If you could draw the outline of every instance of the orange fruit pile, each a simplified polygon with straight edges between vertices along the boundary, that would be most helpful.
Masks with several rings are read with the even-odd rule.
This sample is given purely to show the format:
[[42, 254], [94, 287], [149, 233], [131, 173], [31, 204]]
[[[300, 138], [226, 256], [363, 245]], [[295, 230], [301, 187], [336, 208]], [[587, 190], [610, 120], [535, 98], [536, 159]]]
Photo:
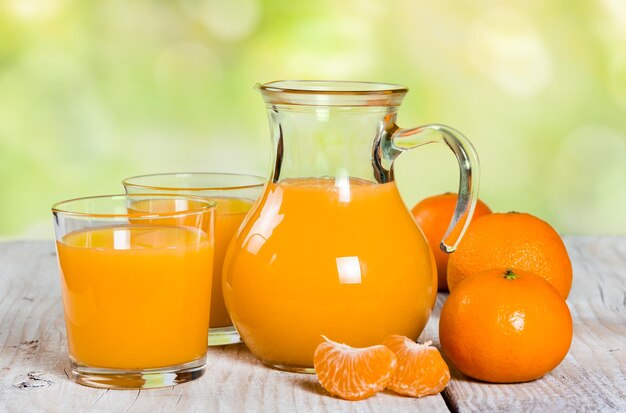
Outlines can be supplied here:
[[314, 367], [320, 384], [331, 394], [347, 400], [361, 400], [387, 388], [403, 395], [418, 397], [439, 393], [447, 384], [450, 378], [449, 369], [436, 348], [431, 346], [429, 342], [422, 344], [416, 343], [406, 337], [394, 335], [386, 338], [384, 344], [363, 348], [354, 348], [344, 344], [337, 343], [324, 337], [325, 341], [316, 348], [314, 355]]
[[449, 257], [440, 250], [439, 243], [453, 214], [457, 198], [455, 194], [445, 194], [428, 198], [417, 204], [412, 211], [418, 224], [422, 227], [437, 260], [440, 291], [448, 287], [451, 292], [442, 309], [439, 328], [442, 349], [449, 359], [463, 374], [480, 380], [501, 383], [530, 381], [542, 376], [556, 367], [567, 354], [572, 338], [572, 319], [565, 301], [572, 285], [572, 266], [564, 244], [557, 232], [545, 221], [526, 213], [494, 213], [482, 202], [478, 202], [471, 223], [457, 249]]
[[[453, 216], [457, 200], [457, 194], [453, 193], [447, 193], [430, 197], [424, 199], [414, 206], [411, 211], [416, 221], [424, 233], [434, 255], [437, 267], [438, 289], [441, 291], [448, 291], [448, 287], [446, 275], [449, 255], [441, 250], [440, 243], [442, 240]], [[472, 222], [477, 219], [492, 212], [490, 208], [482, 201], [478, 199], [472, 218]]]
[[544, 279], [530, 272], [510, 270], [490, 270], [471, 276], [459, 284], [451, 293], [444, 305], [440, 316], [439, 333], [442, 348], [449, 359], [460, 371], [468, 376], [484, 381], [500, 383], [524, 382], [539, 378], [556, 367], [567, 354], [573, 335], [572, 319], [568, 307], [556, 289]]

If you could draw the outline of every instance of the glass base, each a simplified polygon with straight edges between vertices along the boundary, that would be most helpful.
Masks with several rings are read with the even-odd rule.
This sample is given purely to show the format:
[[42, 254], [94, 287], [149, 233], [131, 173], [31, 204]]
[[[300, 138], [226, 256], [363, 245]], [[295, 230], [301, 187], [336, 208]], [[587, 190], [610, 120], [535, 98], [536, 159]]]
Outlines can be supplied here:
[[263, 362], [261, 362], [265, 365], [271, 368], [282, 371], [294, 373], [307, 374], [315, 374], [315, 369], [312, 367], [306, 367], [290, 366], [278, 364], [274, 364]]
[[234, 326], [227, 326], [229, 327], [210, 328], [208, 336], [208, 346], [217, 346], [241, 343], [242, 341], [237, 331]]
[[72, 380], [82, 385], [99, 388], [114, 389], [143, 389], [167, 387], [194, 380], [202, 376], [205, 372], [206, 356], [199, 359], [186, 363], [173, 366], [152, 369], [132, 370], [89, 367], [81, 364], [70, 358], [71, 370], [69, 376]]

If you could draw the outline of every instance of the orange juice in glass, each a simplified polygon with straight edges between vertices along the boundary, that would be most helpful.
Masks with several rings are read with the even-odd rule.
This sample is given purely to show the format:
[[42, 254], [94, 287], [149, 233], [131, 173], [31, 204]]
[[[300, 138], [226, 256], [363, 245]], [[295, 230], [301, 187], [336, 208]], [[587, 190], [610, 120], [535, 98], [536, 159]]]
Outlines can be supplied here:
[[221, 278], [224, 255], [229, 244], [253, 204], [260, 195], [265, 179], [257, 176], [239, 174], [217, 173], [166, 173], [131, 177], [122, 181], [127, 193], [132, 194], [167, 193], [184, 194], [209, 198], [217, 202], [215, 221], [214, 235], [215, 239], [215, 254], [213, 264], [206, 267], [212, 267], [213, 275], [213, 281], [211, 297], [210, 327], [208, 341], [209, 345], [221, 345], [241, 342], [240, 337], [233, 325], [224, 303]]
[[59, 203], [53, 207], [57, 248], [72, 378], [80, 384], [108, 388], [147, 388], [169, 386], [200, 377], [204, 372], [212, 274], [206, 271], [206, 262], [212, 260], [214, 248], [212, 233], [215, 203], [205, 199], [167, 195], [139, 196], [117, 195], [76, 199]]

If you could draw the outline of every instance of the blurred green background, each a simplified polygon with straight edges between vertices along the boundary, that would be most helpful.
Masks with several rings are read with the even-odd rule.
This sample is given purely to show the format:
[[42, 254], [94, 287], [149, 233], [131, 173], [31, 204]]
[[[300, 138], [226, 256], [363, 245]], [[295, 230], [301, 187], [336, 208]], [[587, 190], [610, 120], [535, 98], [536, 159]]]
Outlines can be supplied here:
[[[239, 171], [266, 175], [269, 154], [269, 135], [263, 102], [252, 85], [277, 79], [345, 79], [393, 82], [410, 87], [398, 119], [403, 128], [431, 122], [447, 123], [464, 132], [476, 145], [482, 165], [481, 196], [493, 209], [527, 211], [544, 218], [565, 234], [626, 234], [626, 172], [626, 2], [619, 0], [498, 2], [483, 0], [410, 1], [406, 0], [372, 1], [184, 0], [174, 1], [122, 0], [2, 0], [0, 8], [0, 238], [52, 237], [51, 203], [72, 197], [121, 192], [120, 179], [130, 175], [170, 171]], [[395, 173], [403, 196], [409, 207], [425, 196], [456, 189], [458, 172], [453, 156], [446, 147], [427, 146], [400, 157]]]

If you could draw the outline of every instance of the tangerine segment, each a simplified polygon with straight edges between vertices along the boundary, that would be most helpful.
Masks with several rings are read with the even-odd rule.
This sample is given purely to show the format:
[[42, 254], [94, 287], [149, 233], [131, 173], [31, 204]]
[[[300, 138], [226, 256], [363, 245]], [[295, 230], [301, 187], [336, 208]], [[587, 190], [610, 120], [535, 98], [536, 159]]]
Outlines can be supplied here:
[[363, 348], [355, 348], [335, 342], [324, 337], [326, 341], [317, 346], [314, 355], [314, 366], [319, 381], [323, 388], [333, 395], [349, 400], [360, 400], [369, 397], [387, 386], [396, 368], [397, 362], [395, 355], [390, 349], [383, 345], [379, 345]]
[[398, 335], [391, 335], [386, 338], [383, 344], [394, 352], [398, 361], [398, 366], [387, 387], [399, 394], [414, 397], [421, 397], [440, 393], [447, 385], [450, 379], [450, 372], [448, 366], [435, 346], [431, 346], [432, 340], [421, 345], [406, 337]]

